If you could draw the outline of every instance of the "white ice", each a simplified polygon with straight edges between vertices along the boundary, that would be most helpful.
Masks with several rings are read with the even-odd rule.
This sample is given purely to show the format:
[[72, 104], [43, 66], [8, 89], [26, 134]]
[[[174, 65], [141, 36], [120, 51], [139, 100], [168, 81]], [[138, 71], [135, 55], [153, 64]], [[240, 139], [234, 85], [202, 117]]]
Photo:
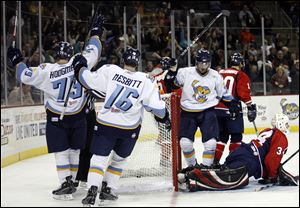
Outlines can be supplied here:
[[[257, 206], [280, 207], [288, 207], [290, 206], [299, 207], [299, 187], [273, 187], [258, 192], [254, 190], [261, 187], [254, 178], [250, 178], [250, 184], [243, 189], [228, 191], [205, 191], [192, 193], [174, 192], [131, 193], [121, 193], [117, 201], [106, 206], [127, 207], [150, 206], [157, 207], [161, 206], [166, 207], [176, 207], [180, 206], [189, 207], [216, 207], [220, 206], [231, 207], [253, 207]], [[41, 156], [25, 160], [1, 169], [1, 207], [15, 206], [34, 207], [81, 207], [81, 201], [87, 191], [81, 187], [74, 195], [74, 200], [70, 201], [61, 201], [53, 199], [51, 193], [54, 189], [58, 187], [58, 180], [55, 165], [54, 154], [48, 154]], [[299, 132], [289, 134], [289, 146], [287, 154], [283, 156], [283, 161], [296, 151], [299, 147]], [[288, 171], [294, 175], [299, 175], [299, 154], [298, 154], [283, 167]], [[196, 155], [199, 161], [201, 157], [202, 147], [200, 139], [196, 139]], [[244, 141], [246, 142], [255, 137], [255, 135], [244, 135]], [[98, 206], [98, 199], [95, 204]], [[227, 149], [224, 155], [227, 155]]]

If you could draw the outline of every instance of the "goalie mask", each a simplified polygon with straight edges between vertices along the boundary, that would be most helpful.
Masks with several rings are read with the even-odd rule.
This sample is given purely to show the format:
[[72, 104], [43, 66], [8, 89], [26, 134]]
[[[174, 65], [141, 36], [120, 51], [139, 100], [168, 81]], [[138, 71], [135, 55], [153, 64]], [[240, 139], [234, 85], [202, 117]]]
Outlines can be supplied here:
[[199, 49], [201, 50], [198, 50], [195, 58], [196, 60], [196, 69], [201, 75], [205, 75], [208, 71], [211, 65], [211, 56], [208, 50], [203, 49]]
[[271, 123], [271, 125], [286, 134], [287, 132], [288, 134], [289, 126], [289, 120], [288, 116], [287, 116], [284, 114], [277, 114], [272, 118]]

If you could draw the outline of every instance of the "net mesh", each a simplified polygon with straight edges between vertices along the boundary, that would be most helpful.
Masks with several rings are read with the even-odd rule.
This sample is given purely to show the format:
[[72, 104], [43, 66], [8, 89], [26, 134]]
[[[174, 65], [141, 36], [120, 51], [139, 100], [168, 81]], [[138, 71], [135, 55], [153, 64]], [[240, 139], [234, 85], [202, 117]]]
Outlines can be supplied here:
[[[123, 172], [122, 176], [120, 180], [119, 192], [135, 192], [159, 190], [173, 190], [172, 179], [172, 145], [171, 132], [166, 129], [164, 124], [157, 123], [152, 113], [144, 111], [144, 116], [139, 138], [130, 157], [129, 157], [127, 165]], [[171, 112], [170, 106], [171, 106], [171, 95], [165, 95], [161, 97], [165, 101], [167, 109]], [[172, 115], [170, 115], [171, 119], [172, 121]]]

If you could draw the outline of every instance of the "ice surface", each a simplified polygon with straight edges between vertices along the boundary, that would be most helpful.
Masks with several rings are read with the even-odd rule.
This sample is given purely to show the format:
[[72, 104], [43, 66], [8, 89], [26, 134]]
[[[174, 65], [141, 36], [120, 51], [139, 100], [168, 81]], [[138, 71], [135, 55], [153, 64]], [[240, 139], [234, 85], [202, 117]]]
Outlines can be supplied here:
[[[294, 206], [299, 208], [299, 187], [272, 187], [262, 191], [256, 192], [255, 190], [262, 186], [258, 184], [252, 177], [249, 184], [244, 189], [227, 191], [205, 191], [192, 193], [174, 192], [169, 191], [145, 193], [121, 193], [117, 201], [106, 206], [135, 207], [141, 206], [166, 207], [174, 206], [193, 207], [207, 207], [228, 206], [232, 207], [259, 206], [282, 207]], [[75, 193], [73, 201], [61, 201], [53, 199], [51, 194], [54, 189], [58, 187], [58, 180], [54, 157], [53, 153], [25, 160], [1, 169], [1, 207], [14, 206], [39, 207], [81, 207], [81, 201], [86, 194], [86, 190], [82, 187]], [[289, 134], [289, 146], [287, 154], [284, 156], [283, 161], [296, 151], [299, 147], [299, 132]], [[299, 175], [299, 153], [284, 166], [287, 171], [295, 175]], [[201, 162], [202, 144], [200, 139], [196, 139], [195, 143], [197, 160]], [[255, 135], [244, 135], [244, 141], [246, 142], [255, 137]], [[229, 152], [226, 148], [225, 155]], [[96, 202], [98, 207], [98, 199]]]

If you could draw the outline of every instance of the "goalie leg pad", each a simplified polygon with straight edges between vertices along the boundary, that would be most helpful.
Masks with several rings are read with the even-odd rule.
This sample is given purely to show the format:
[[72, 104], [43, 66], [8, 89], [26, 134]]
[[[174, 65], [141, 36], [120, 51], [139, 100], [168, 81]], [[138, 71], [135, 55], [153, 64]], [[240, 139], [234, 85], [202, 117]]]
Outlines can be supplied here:
[[241, 167], [236, 169], [214, 170], [202, 170], [195, 168], [194, 170], [187, 173], [187, 186], [191, 192], [199, 191], [204, 190], [226, 190], [237, 189], [245, 186], [248, 185], [249, 181], [248, 173], [247, 172], [246, 167]]
[[279, 185], [282, 186], [298, 186], [298, 179], [286, 171], [286, 169], [285, 171], [281, 165], [279, 169], [279, 175], [278, 173], [279, 179]]

